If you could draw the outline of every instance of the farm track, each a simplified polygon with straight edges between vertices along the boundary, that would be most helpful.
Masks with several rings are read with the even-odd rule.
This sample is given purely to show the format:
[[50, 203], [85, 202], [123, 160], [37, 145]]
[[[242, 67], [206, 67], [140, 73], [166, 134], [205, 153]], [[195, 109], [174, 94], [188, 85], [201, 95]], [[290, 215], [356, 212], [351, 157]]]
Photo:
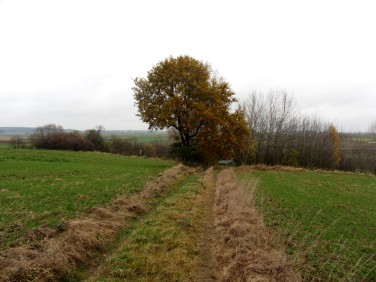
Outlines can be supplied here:
[[215, 268], [214, 246], [216, 238], [213, 232], [214, 228], [214, 217], [213, 210], [214, 206], [215, 190], [215, 177], [213, 172], [213, 168], [209, 168], [209, 169], [205, 171], [202, 180], [204, 187], [206, 188], [204, 192], [204, 214], [202, 222], [200, 229], [200, 240], [198, 244], [200, 250], [198, 263], [195, 271], [195, 275], [196, 281], [208, 282], [217, 280]]
[[[224, 169], [216, 176], [212, 167], [201, 174], [193, 169], [179, 165], [166, 171], [154, 182], [150, 183], [140, 192], [132, 196], [118, 197], [110, 206], [93, 209], [92, 213], [84, 215], [80, 218], [66, 223], [62, 230], [36, 229], [30, 236], [29, 245], [10, 249], [0, 254], [0, 281], [57, 281], [71, 276], [77, 280], [100, 281], [161, 281], [161, 277], [182, 281], [298, 281], [302, 280], [291, 265], [283, 251], [276, 249], [259, 213], [254, 207], [252, 190], [255, 184], [253, 179], [238, 185], [233, 169]], [[159, 219], [161, 224], [168, 224], [179, 227], [185, 237], [177, 238], [178, 245], [173, 249], [161, 249], [161, 253], [149, 253], [145, 259], [155, 265], [147, 265], [151, 269], [156, 269], [162, 273], [141, 271], [143, 277], [138, 277], [137, 271], [126, 276], [124, 270], [112, 268], [111, 259], [115, 260], [126, 250], [136, 255], [145, 242], [130, 238], [132, 234], [127, 234], [117, 242], [119, 232], [129, 225], [131, 218], [135, 219], [133, 228], [142, 228]], [[202, 185], [189, 192], [185, 186], [176, 188], [190, 173], [200, 177]], [[177, 190], [182, 194], [167, 196], [170, 190]], [[161, 196], [162, 200], [155, 206], [152, 201]], [[78, 267], [84, 270], [76, 274], [74, 269]], [[120, 262], [120, 266], [127, 267], [127, 263]], [[186, 219], [190, 219], [194, 223], [189, 223]], [[170, 272], [164, 273], [167, 267]], [[116, 245], [108, 249], [111, 244]]]
[[0, 254], [0, 281], [55, 281], [64, 278], [72, 268], [79, 266], [81, 267], [92, 263], [92, 259], [107, 246], [116, 239], [118, 232], [125, 227], [129, 220], [147, 211], [152, 200], [167, 191], [171, 186], [175, 185], [188, 174], [193, 173], [193, 169], [178, 165], [162, 173], [155, 182], [149, 183], [141, 192], [129, 197], [128, 195], [118, 198], [106, 207], [99, 207], [77, 219], [68, 222], [58, 230], [47, 228], [38, 228], [28, 234], [29, 244], [8, 249]]

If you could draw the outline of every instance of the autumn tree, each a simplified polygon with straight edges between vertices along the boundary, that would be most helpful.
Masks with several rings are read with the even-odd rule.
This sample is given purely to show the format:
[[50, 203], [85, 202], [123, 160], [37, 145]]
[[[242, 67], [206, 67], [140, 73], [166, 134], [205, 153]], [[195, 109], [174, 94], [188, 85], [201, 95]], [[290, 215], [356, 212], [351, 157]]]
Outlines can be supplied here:
[[180, 56], [178, 57], [170, 57], [160, 62], [150, 70], [145, 78], [135, 78], [133, 89], [139, 116], [143, 121], [149, 124], [149, 129], [159, 129], [172, 128], [179, 141], [178, 145], [183, 159], [188, 161], [194, 151], [196, 156], [207, 162], [212, 162], [219, 158], [229, 158], [234, 157], [236, 151], [248, 144], [243, 141], [248, 134], [248, 130], [244, 121], [244, 115], [242, 111], [230, 112], [230, 106], [236, 100], [228, 82], [214, 75], [209, 65], [188, 56]]
[[341, 159], [340, 154], [340, 137], [336, 129], [333, 125], [330, 125], [329, 128], [329, 134], [331, 142], [332, 160], [332, 164], [334, 167], [338, 167], [339, 164]]

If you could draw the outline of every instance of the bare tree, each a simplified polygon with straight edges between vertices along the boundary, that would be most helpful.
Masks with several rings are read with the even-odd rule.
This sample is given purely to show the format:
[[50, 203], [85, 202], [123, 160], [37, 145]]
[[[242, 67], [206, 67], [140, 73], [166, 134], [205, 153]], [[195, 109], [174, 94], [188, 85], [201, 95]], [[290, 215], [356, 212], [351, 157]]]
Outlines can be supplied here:
[[331, 168], [338, 164], [339, 158], [339, 138], [335, 128], [315, 117], [311, 117], [303, 116], [297, 112], [293, 96], [282, 90], [274, 90], [265, 95], [262, 93], [253, 92], [244, 103], [244, 108], [248, 125], [251, 131], [251, 136], [256, 148], [254, 157], [248, 159], [253, 163], [263, 163], [269, 165], [274, 165], [279, 164], [310, 167], [316, 167]]
[[253, 92], [244, 104], [244, 109], [246, 114], [246, 118], [252, 134], [252, 139], [256, 144], [256, 151], [254, 163], [265, 163], [271, 165], [282, 163], [286, 152], [288, 151], [295, 132], [298, 127], [298, 120], [295, 108], [295, 103], [292, 96], [285, 91], [281, 90], [271, 90], [266, 96], [261, 93]]
[[372, 124], [370, 125], [368, 130], [372, 137], [372, 139], [375, 143], [376, 141], [376, 121], [372, 122], [374, 123], [370, 123]]
[[297, 148], [299, 152], [299, 162], [301, 166], [308, 167], [323, 167], [326, 160], [330, 153], [328, 148], [329, 140], [328, 129], [329, 125], [325, 123], [316, 117], [311, 118], [304, 115], [301, 119], [300, 125], [297, 134]]
[[36, 128], [33, 134], [30, 138], [32, 145], [35, 148], [45, 149], [66, 150], [77, 150], [89, 151], [94, 149], [94, 145], [79, 132], [65, 132], [62, 126], [57, 125], [53, 124], [47, 124], [49, 125], [41, 126]]
[[48, 124], [46, 125], [37, 127], [34, 132], [30, 137], [30, 141], [31, 141], [33, 147], [38, 148], [45, 148], [50, 146], [46, 144], [50, 144], [52, 139], [56, 136], [58, 136], [62, 134], [64, 134], [64, 130], [62, 126], [54, 124]]
[[23, 138], [20, 136], [13, 136], [10, 141], [9, 143], [12, 148], [23, 148], [25, 146], [25, 142]]

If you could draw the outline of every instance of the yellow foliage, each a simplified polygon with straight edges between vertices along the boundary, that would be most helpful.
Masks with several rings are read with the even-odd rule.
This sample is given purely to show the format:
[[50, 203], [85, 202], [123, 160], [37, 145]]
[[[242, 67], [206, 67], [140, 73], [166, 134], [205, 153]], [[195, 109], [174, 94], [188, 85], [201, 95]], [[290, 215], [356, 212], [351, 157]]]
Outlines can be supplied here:
[[170, 57], [160, 62], [149, 71], [146, 78], [138, 78], [134, 80], [135, 85], [133, 89], [139, 116], [143, 121], [149, 124], [149, 129], [156, 129], [173, 128], [177, 131], [177, 135], [180, 139], [182, 147], [187, 148], [195, 147], [207, 162], [212, 162], [219, 158], [231, 158], [247, 146], [246, 140], [249, 133], [243, 113], [240, 109], [233, 113], [229, 111], [232, 103], [236, 101], [234, 94], [227, 82], [213, 74], [209, 65], [188, 56]]
[[333, 162], [334, 166], [338, 166], [340, 162], [341, 158], [340, 157], [340, 138], [338, 133], [336, 129], [333, 125], [330, 125], [329, 130], [330, 138], [332, 142], [332, 152]]

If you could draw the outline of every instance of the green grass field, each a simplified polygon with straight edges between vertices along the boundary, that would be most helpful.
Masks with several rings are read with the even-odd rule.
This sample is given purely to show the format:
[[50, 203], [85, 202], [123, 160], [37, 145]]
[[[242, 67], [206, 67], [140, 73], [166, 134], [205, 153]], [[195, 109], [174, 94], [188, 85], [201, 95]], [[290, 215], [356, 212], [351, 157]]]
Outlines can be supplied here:
[[[276, 243], [284, 246], [305, 281], [376, 281], [376, 176], [318, 171], [249, 171], [239, 169], [239, 178], [255, 177], [259, 180], [256, 201], [266, 223], [272, 229]], [[146, 182], [174, 164], [170, 161], [132, 157], [92, 152], [74, 152], [16, 149], [0, 146], [0, 252], [11, 246], [26, 243], [25, 235], [33, 228], [42, 226], [59, 227], [65, 221], [72, 219], [93, 208], [108, 203], [118, 195], [139, 192]], [[106, 250], [108, 259], [94, 272], [82, 270], [72, 273], [96, 282], [104, 275], [112, 280], [160, 280], [166, 277], [170, 280], [192, 280], [194, 276], [192, 270], [198, 259], [198, 237], [206, 199], [197, 173], [187, 177], [154, 199], [148, 212], [135, 219], [129, 226], [120, 232], [117, 243]]]
[[258, 171], [250, 174], [259, 179], [259, 188], [257, 194], [257, 202], [262, 211], [266, 222], [276, 233], [277, 241], [285, 246], [303, 275], [304, 280], [309, 281], [313, 280], [334, 281], [342, 280], [355, 281], [376, 281], [376, 177], [372, 176], [340, 173], [323, 172], [271, 171]]
[[[124, 139], [141, 143], [157, 143], [164, 144], [169, 143], [169, 138], [168, 133], [164, 131], [159, 131], [161, 132], [127, 132], [119, 134], [116, 134], [117, 137]], [[112, 134], [105, 134], [104, 136], [109, 139], [112, 135]]]
[[167, 168], [173, 166], [172, 162], [163, 160], [147, 159], [91, 152], [73, 152], [34, 150], [17, 150], [0, 147], [0, 250], [15, 244], [22, 243], [23, 237], [32, 228], [46, 225], [52, 227], [58, 227], [63, 221], [76, 217], [81, 213], [94, 207], [105, 204], [115, 197], [120, 194], [136, 192], [142, 188], [146, 182]]

